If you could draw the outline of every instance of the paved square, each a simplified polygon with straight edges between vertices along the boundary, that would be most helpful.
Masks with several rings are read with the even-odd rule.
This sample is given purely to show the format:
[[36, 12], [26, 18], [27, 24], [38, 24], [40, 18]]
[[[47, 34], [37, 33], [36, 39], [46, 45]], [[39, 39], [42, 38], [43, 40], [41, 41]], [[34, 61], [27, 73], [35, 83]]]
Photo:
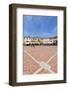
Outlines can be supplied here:
[[23, 71], [24, 75], [33, 74], [42, 74], [53, 73], [57, 73], [57, 46], [52, 46], [46, 45], [48, 46], [42, 45], [38, 46], [34, 45], [36, 46], [24, 46], [24, 60]]

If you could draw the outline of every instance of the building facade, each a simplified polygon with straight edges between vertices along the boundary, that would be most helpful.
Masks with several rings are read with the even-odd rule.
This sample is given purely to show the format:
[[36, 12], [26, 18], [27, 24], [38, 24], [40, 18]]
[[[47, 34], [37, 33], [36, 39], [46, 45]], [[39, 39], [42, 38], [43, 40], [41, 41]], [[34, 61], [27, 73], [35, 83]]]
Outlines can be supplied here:
[[24, 37], [24, 45], [57, 45], [57, 37], [45, 38], [33, 37]]

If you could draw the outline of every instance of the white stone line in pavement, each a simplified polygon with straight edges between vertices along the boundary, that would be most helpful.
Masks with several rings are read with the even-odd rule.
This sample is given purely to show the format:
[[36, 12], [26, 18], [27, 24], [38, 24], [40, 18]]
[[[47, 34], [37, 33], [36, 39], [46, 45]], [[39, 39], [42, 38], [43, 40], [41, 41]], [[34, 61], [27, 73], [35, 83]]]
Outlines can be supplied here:
[[[41, 68], [37, 70], [34, 74], [38, 73], [41, 69], [45, 69], [46, 70], [47, 69], [49, 72], [54, 73], [50, 68], [45, 68], [42, 67], [40, 62], [39, 62], [30, 54], [26, 51], [23, 51], [29, 56], [37, 63], [41, 66]], [[49, 61], [57, 54], [55, 54], [45, 63], [49, 63]]]
[[[33, 73], [35, 74], [39, 73], [42, 69], [47, 70], [51, 73], [55, 73], [49, 68], [45, 67], [42, 66]], [[41, 64], [40, 63], [40, 65], [41, 65]]]
[[40, 68], [36, 70], [33, 74], [37, 74], [39, 72], [43, 69], [41, 66]]
[[50, 57], [48, 61], [45, 63], [49, 63], [56, 55], [56, 52], [52, 57]]
[[51, 73], [56, 73], [54, 72], [50, 69], [47, 68], [47, 69], [40, 67], [40, 68], [36, 70], [33, 74], [37, 74], [38, 73], [43, 69], [47, 70]]
[[54, 72], [50, 69], [46, 69], [51, 73], [56, 73]]
[[32, 56], [30, 56], [32, 55], [27, 52], [27, 51], [23, 51], [29, 56], [34, 60], [34, 61], [40, 65], [40, 63]]

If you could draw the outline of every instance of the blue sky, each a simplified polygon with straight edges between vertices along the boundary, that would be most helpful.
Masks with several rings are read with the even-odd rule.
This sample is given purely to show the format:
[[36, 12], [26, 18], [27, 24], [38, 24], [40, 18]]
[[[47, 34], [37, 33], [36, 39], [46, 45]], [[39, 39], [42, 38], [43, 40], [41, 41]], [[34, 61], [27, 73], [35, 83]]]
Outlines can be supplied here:
[[31, 16], [27, 15], [24, 15], [23, 17], [24, 21], [23, 19], [24, 29], [24, 36], [38, 37], [50, 37], [57, 36], [57, 16], [35, 16], [29, 15]]

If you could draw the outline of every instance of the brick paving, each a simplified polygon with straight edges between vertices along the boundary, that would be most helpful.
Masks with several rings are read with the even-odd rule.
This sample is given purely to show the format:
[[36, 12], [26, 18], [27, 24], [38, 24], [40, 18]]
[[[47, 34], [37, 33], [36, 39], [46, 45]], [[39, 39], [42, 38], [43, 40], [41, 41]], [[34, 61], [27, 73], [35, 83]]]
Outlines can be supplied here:
[[[28, 46], [24, 46], [24, 63], [23, 68], [24, 66], [23, 71], [23, 73], [27, 75], [28, 74], [47, 74], [48, 72], [48, 74], [52, 73], [52, 71], [55, 73], [57, 73], [57, 55], [52, 58], [48, 63], [48, 65], [52, 68], [49, 69], [48, 70], [46, 65], [44, 68], [40, 69], [41, 68], [40, 64], [43, 62], [43, 63], [47, 63], [48, 60], [56, 53], [57, 53], [57, 46], [33, 46], [35, 47]], [[35, 72], [38, 70], [41, 69], [39, 70], [41, 71]], [[33, 58], [36, 60], [35, 62], [33, 59]], [[25, 53], [26, 50], [27, 53]]]

